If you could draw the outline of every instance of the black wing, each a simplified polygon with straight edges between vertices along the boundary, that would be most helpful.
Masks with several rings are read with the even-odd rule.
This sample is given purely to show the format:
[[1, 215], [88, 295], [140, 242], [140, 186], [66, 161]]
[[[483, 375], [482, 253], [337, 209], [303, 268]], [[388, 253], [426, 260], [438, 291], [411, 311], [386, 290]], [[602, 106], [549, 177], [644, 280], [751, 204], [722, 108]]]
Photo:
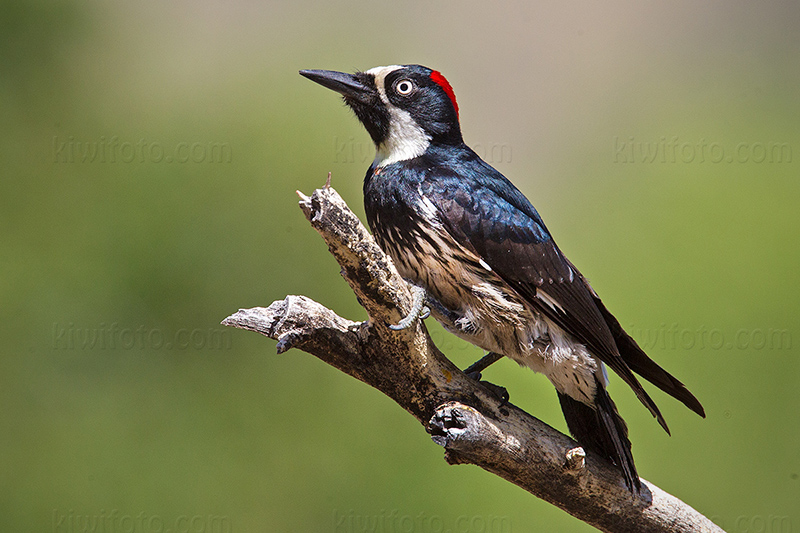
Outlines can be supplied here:
[[466, 180], [463, 167], [451, 175], [446, 168], [436, 169], [436, 175], [422, 182], [421, 192], [438, 207], [442, 221], [456, 240], [482, 258], [494, 272], [535, 308], [587, 347], [591, 353], [605, 363], [625, 381], [669, 434], [669, 429], [657, 406], [644, 389], [621, 355], [605, 315], [598, 306], [595, 294], [583, 277], [560, 252], [535, 209], [508, 180], [484, 163]]

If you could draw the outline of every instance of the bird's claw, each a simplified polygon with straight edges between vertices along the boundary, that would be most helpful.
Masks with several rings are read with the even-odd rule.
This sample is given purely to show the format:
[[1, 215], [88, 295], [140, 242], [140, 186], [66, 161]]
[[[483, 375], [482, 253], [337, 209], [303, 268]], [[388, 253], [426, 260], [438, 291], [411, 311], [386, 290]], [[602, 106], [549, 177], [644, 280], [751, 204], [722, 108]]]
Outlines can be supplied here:
[[[498, 408], [502, 408], [509, 403], [510, 397], [508, 390], [505, 387], [494, 384], [490, 382], [477, 379], [480, 384], [487, 389], [500, 400]], [[473, 375], [468, 374], [469, 378]]]
[[408, 328], [418, 319], [424, 319], [430, 316], [430, 309], [425, 304], [426, 296], [426, 292], [424, 288], [409, 283], [409, 287], [412, 293], [412, 304], [411, 309], [407, 315], [396, 324], [390, 324], [389, 328], [395, 331], [399, 331]]
[[478, 382], [488, 389], [500, 399], [500, 403], [499, 407], [505, 406], [509, 401], [510, 397], [506, 388], [482, 380], [482, 371], [495, 362], [502, 358], [504, 355], [493, 352], [491, 352], [463, 371], [470, 378]]

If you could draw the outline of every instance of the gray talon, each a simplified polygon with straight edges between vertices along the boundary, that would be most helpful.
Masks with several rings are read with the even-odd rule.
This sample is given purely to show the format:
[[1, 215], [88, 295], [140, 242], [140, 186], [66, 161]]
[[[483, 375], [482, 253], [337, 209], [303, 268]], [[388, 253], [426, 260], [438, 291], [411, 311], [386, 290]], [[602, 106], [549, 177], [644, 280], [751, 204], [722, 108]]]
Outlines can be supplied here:
[[396, 331], [402, 330], [411, 326], [418, 318], [422, 319], [427, 318], [430, 314], [430, 310], [424, 305], [426, 297], [426, 292], [423, 288], [409, 283], [409, 287], [412, 293], [412, 306], [407, 316], [400, 320], [398, 324], [390, 324], [389, 328]]

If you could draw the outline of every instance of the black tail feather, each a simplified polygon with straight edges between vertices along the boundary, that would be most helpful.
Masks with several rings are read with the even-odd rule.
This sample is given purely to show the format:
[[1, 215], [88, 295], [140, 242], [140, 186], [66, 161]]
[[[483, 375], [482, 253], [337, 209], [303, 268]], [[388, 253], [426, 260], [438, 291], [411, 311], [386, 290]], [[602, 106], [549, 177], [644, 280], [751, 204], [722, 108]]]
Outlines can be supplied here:
[[604, 386], [595, 378], [596, 388], [594, 408], [559, 392], [558, 396], [570, 433], [580, 445], [608, 459], [621, 470], [627, 486], [631, 492], [640, 493], [641, 485], [634, 463], [626, 424], [619, 414]]
[[703, 407], [694, 395], [687, 389], [683, 383], [662, 368], [648, 356], [639, 346], [634, 339], [625, 332], [617, 320], [605, 307], [600, 299], [595, 296], [595, 302], [611, 331], [621, 357], [631, 370], [676, 399], [680, 401], [690, 409], [705, 419], [705, 413]]

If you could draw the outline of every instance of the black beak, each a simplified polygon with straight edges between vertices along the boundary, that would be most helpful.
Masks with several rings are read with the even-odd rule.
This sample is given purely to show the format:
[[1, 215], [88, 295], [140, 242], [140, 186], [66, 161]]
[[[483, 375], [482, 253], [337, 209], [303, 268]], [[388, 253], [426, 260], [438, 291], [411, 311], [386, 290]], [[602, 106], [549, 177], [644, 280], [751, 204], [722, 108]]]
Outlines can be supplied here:
[[351, 74], [334, 71], [322, 70], [302, 70], [298, 72], [303, 76], [323, 86], [339, 93], [345, 97], [364, 102], [368, 102], [374, 95], [375, 91], [361, 82], [357, 77]]

